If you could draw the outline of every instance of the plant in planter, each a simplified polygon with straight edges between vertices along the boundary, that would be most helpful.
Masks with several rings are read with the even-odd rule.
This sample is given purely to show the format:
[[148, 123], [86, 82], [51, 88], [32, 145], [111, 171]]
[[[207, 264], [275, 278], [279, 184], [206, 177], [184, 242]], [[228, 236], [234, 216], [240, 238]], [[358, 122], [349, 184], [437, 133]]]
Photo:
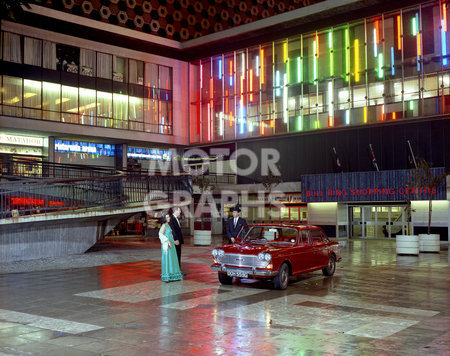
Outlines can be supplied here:
[[[441, 185], [446, 179], [447, 173], [444, 173], [436, 176], [431, 169], [431, 165], [423, 158], [419, 158], [417, 166], [412, 176], [413, 185], [416, 187], [428, 188], [430, 192]], [[429, 194], [428, 209], [428, 215], [427, 234], [420, 234], [419, 239], [420, 251], [427, 252], [439, 252], [440, 236], [437, 234], [431, 234], [432, 205], [432, 193]]]

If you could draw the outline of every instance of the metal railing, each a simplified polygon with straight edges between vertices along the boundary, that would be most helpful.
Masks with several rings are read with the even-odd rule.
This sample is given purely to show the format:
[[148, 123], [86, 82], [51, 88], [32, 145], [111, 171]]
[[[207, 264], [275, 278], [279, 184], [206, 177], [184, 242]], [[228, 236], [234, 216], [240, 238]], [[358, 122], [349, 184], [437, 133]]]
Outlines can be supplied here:
[[53, 212], [59, 212], [76, 209], [85, 209], [98, 207], [109, 208], [115, 208], [124, 207], [130, 204], [150, 202], [154, 200], [163, 200], [172, 201], [175, 191], [185, 191], [192, 195], [192, 181], [190, 176], [157, 176], [121, 174], [120, 175], [72, 180], [29, 180], [17, 182], [0, 182], [0, 218], [6, 218], [24, 215], [39, 214]]

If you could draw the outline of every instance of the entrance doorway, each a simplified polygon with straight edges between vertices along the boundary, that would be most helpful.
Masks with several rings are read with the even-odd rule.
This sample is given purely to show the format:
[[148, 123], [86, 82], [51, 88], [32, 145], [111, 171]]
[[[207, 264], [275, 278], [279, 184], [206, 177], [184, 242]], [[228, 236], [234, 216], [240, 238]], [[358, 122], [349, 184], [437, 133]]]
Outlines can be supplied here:
[[350, 238], [394, 238], [398, 234], [406, 234], [408, 227], [408, 221], [406, 205], [351, 205], [349, 208]]

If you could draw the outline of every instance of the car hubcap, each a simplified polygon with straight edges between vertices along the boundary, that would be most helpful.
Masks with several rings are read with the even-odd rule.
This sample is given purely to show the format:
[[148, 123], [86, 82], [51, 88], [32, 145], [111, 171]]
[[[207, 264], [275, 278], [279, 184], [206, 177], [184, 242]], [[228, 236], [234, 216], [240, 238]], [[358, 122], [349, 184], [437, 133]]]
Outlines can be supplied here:
[[287, 274], [286, 270], [283, 270], [282, 277], [282, 284], [285, 285], [286, 285], [287, 281]]
[[334, 259], [332, 258], [330, 258], [329, 262], [328, 269], [330, 273], [333, 272], [334, 268]]

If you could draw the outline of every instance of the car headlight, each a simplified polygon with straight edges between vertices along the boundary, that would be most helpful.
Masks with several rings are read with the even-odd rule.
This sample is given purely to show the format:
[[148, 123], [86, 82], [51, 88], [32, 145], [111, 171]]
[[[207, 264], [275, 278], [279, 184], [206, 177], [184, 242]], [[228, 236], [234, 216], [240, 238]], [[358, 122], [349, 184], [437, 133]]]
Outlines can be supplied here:
[[269, 262], [270, 261], [272, 257], [271, 254], [267, 253], [265, 253], [264, 256], [265, 261]]
[[260, 253], [259, 253], [257, 257], [258, 257], [259, 260], [263, 261], [267, 261], [267, 262], [271, 260], [272, 256], [268, 253], [262, 252]]
[[217, 249], [213, 249], [212, 252], [212, 254], [215, 258], [217, 256], [218, 252], [218, 250]]
[[225, 254], [223, 250], [219, 249], [217, 249], [217, 256], [220, 257], [224, 256], [224, 254]]

